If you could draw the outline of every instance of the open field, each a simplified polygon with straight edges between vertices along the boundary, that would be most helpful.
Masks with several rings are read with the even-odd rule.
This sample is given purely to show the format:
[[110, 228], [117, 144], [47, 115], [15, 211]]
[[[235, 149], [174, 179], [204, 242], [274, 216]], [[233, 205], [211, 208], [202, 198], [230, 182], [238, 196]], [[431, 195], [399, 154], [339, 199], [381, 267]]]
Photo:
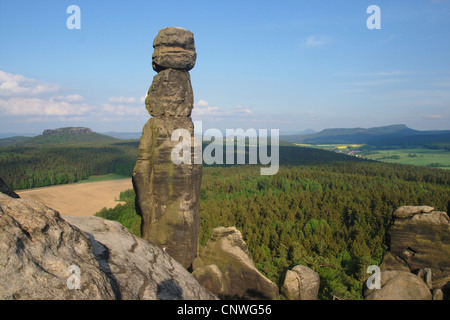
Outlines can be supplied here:
[[120, 192], [133, 188], [132, 187], [131, 177], [124, 179], [117, 179], [113, 180], [84, 183], [70, 184], [16, 191], [19, 196], [24, 199], [29, 199], [38, 201], [58, 211], [61, 215], [80, 216], [90, 216], [104, 208], [114, 208], [119, 202], [115, 199], [119, 199]]
[[390, 163], [409, 164], [409, 165], [424, 166], [450, 170], [450, 151], [442, 149], [412, 148], [402, 148], [386, 150], [371, 150], [368, 155], [366, 151], [356, 151], [361, 147], [365, 145], [361, 144], [322, 144], [318, 145], [310, 144], [297, 144], [295, 145], [345, 153], [351, 155], [359, 155], [364, 158], [379, 161]]
[[381, 161], [391, 163], [411, 164], [412, 165], [434, 167], [444, 169], [450, 169], [450, 152], [446, 150], [437, 150], [421, 148], [411, 148], [409, 149], [379, 150], [373, 151], [375, 152], [364, 157], [368, 159]]
[[364, 145], [362, 144], [315, 144], [307, 144], [295, 143], [295, 145], [300, 146], [316, 148], [332, 151], [339, 150], [349, 149], [349, 147], [354, 148], [358, 148]]
[[91, 176], [86, 180], [81, 180], [75, 183], [87, 183], [104, 181], [119, 180], [128, 178], [126, 176], [113, 173], [109, 173], [111, 174], [101, 175], [95, 175]]

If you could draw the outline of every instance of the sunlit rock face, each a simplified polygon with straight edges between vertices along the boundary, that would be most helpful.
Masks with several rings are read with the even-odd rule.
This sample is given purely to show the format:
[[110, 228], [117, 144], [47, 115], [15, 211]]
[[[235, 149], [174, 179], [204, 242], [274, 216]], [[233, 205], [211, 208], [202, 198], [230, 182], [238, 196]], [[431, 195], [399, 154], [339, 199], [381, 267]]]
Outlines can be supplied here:
[[193, 33], [181, 28], [170, 27], [161, 29], [154, 41], [154, 52], [152, 56], [152, 67], [158, 74], [154, 77], [146, 99], [146, 108], [152, 117], [144, 126], [140, 142], [137, 161], [133, 173], [133, 185], [136, 192], [136, 210], [142, 219], [141, 227], [142, 237], [149, 242], [159, 245], [176, 260], [186, 268], [190, 268], [198, 250], [198, 239], [200, 226], [199, 209], [199, 201], [202, 171], [202, 164], [194, 164], [193, 157], [190, 165], [186, 163], [176, 164], [172, 161], [172, 150], [180, 141], [171, 141], [172, 133], [177, 129], [185, 129], [193, 139], [194, 135], [194, 126], [190, 116], [193, 108], [193, 92], [189, 72], [195, 65], [196, 57]]

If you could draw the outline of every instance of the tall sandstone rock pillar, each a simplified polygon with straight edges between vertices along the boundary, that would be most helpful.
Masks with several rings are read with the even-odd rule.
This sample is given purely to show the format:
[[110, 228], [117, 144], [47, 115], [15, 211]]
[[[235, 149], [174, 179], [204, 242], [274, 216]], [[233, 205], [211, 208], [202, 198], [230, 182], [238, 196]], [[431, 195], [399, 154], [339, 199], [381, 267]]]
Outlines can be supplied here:
[[152, 67], [158, 73], [154, 77], [145, 102], [148, 112], [153, 116], [144, 126], [138, 152], [138, 158], [133, 173], [132, 180], [136, 195], [136, 211], [142, 217], [141, 227], [142, 237], [149, 242], [162, 246], [170, 255], [184, 266], [189, 269], [197, 254], [200, 223], [199, 212], [199, 203], [202, 169], [202, 164], [194, 164], [193, 148], [191, 154], [191, 164], [183, 164], [175, 165], [171, 158], [172, 149], [181, 141], [171, 141], [172, 131], [178, 129], [187, 129], [192, 137], [191, 146], [194, 147], [194, 126], [190, 116], [193, 108], [193, 94], [189, 71], [195, 66], [196, 56], [193, 34], [189, 31], [181, 28], [168, 27], [160, 30], [153, 44]]

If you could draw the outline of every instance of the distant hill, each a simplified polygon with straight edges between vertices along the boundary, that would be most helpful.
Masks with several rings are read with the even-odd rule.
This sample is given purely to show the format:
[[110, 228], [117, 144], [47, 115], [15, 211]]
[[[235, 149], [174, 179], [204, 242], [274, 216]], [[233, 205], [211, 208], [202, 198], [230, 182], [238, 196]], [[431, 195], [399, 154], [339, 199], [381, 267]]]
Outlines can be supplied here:
[[397, 140], [399, 144], [403, 141], [416, 141], [420, 140], [421, 144], [431, 142], [439, 136], [439, 141], [448, 139], [448, 135], [450, 131], [420, 131], [412, 129], [402, 124], [370, 128], [342, 128], [326, 129], [318, 133], [305, 135], [291, 135], [279, 137], [282, 139], [294, 143], [317, 144], [346, 144], [350, 143], [369, 144], [373, 143], [379, 145], [386, 143], [395, 144]]
[[0, 147], [2, 146], [6, 146], [15, 144], [23, 142], [23, 141], [28, 139], [31, 137], [21, 136], [15, 136], [11, 137], [5, 138], [0, 139]]
[[296, 130], [298, 131], [282, 130], [281, 128], [280, 133], [280, 135], [284, 136], [289, 135], [298, 135], [313, 134], [318, 132], [312, 129], [309, 128], [302, 131]]
[[113, 137], [119, 139], [140, 139], [142, 134], [142, 132], [115, 132], [109, 131], [111, 132], [102, 132], [101, 134]]
[[67, 128], [49, 129], [44, 130], [43, 134], [33, 137], [12, 137], [6, 139], [0, 139], [0, 144], [3, 140], [7, 143], [2, 145], [27, 146], [52, 145], [65, 144], [63, 145], [74, 144], [89, 144], [110, 143], [120, 141], [115, 138], [97, 133], [88, 128], [80, 127], [65, 127]]
[[399, 147], [403, 148], [418, 147], [425, 147], [433, 149], [445, 149], [450, 150], [450, 130], [441, 132], [437, 131], [426, 131], [416, 134], [408, 136], [390, 137], [383, 137], [370, 142], [368, 147], [381, 148]]

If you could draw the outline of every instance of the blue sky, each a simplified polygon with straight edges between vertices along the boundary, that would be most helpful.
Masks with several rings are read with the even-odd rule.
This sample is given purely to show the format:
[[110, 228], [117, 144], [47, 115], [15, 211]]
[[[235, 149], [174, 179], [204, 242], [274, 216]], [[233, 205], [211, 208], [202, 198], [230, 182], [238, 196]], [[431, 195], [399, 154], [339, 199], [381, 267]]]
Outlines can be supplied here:
[[[371, 127], [402, 123], [419, 130], [450, 129], [450, 0], [378, 0], [216, 1], [131, 1], [0, 0], [0, 132], [31, 133], [66, 126], [87, 126], [98, 132], [115, 131], [139, 132], [149, 118], [143, 100], [155, 74], [151, 67], [152, 41], [160, 29], [169, 26], [185, 27], [194, 33], [198, 58], [191, 75], [195, 102], [193, 120], [203, 120], [203, 130], [210, 128], [269, 128], [293, 131], [342, 127]], [[73, 3], [81, 8], [81, 30], [69, 30], [66, 25], [69, 15], [65, 10]], [[366, 11], [369, 5], [379, 5], [381, 12], [381, 29], [369, 30], [365, 24], [370, 15]]]

